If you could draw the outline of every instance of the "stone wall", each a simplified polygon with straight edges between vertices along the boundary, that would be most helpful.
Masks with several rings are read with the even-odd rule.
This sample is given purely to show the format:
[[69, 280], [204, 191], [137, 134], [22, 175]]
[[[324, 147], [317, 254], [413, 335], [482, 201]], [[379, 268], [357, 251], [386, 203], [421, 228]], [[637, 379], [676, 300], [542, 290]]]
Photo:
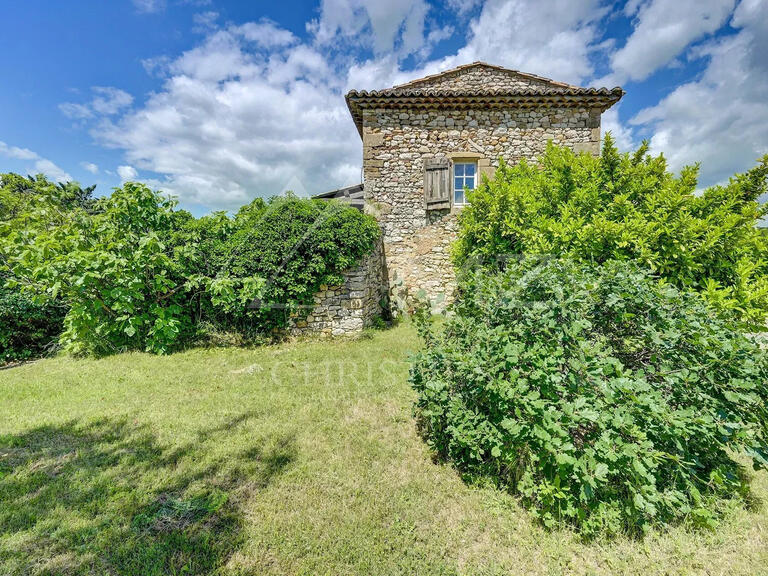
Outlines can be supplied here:
[[453, 289], [456, 281], [454, 267], [451, 257], [451, 248], [457, 234], [457, 220], [455, 210], [429, 211], [429, 221], [426, 225], [403, 237], [401, 241], [385, 243], [386, 273], [389, 285], [388, 299], [394, 310], [407, 310], [413, 303], [413, 298], [424, 296], [431, 301], [434, 312], [441, 312], [453, 299]]
[[456, 234], [456, 218], [460, 207], [438, 212], [427, 212], [424, 199], [424, 160], [431, 158], [469, 159], [477, 162], [480, 174], [492, 175], [500, 157], [512, 164], [524, 158], [534, 162], [544, 151], [549, 140], [559, 145], [567, 145], [578, 151], [598, 152], [600, 139], [600, 111], [596, 109], [557, 107], [521, 108], [479, 108], [470, 110], [368, 109], [363, 111], [364, 193], [366, 210], [376, 216], [383, 231], [386, 271], [393, 302], [402, 304], [422, 290], [434, 302], [449, 302], [456, 284], [450, 259], [450, 245]]
[[514, 92], [538, 89], [545, 89], [550, 91], [566, 90], [569, 86], [565, 84], [554, 82], [548, 79], [536, 77], [530, 74], [520, 74], [510, 70], [500, 70], [490, 66], [477, 66], [469, 68], [461, 68], [449, 73], [438, 74], [433, 77], [428, 77], [396, 87], [396, 89], [422, 89], [468, 91], [492, 88], [493, 90]]
[[383, 252], [382, 242], [378, 241], [372, 253], [368, 255], [355, 267], [345, 272], [343, 285], [335, 286], [321, 286], [320, 290], [314, 297], [314, 308], [305, 319], [295, 321], [288, 331], [294, 335], [316, 334], [335, 335], [357, 332], [371, 325], [383, 312], [382, 306], [387, 290], [384, 275]]

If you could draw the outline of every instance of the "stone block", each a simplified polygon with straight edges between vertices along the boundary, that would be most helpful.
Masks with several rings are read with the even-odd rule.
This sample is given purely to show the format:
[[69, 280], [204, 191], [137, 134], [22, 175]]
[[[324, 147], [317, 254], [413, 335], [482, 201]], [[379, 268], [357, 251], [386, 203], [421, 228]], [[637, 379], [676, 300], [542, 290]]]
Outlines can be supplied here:
[[573, 144], [573, 151], [578, 154], [584, 152], [594, 155], [599, 154], [599, 142], [579, 142]]
[[489, 179], [493, 179], [493, 178], [495, 174], [495, 168], [491, 166], [484, 166], [480, 167], [479, 165], [478, 169], [480, 173], [480, 174], [485, 176]]
[[384, 145], [384, 134], [380, 133], [374, 133], [364, 132], [364, 136], [363, 141], [364, 146], [373, 147], [378, 147]]

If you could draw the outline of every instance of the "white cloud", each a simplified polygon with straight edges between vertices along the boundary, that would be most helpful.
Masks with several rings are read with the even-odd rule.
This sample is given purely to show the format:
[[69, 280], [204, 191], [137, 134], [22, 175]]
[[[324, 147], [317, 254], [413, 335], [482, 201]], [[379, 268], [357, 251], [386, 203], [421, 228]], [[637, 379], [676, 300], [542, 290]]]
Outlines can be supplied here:
[[86, 105], [75, 103], [67, 102], [59, 104], [59, 110], [67, 117], [80, 120], [87, 119], [93, 117], [92, 111]]
[[339, 42], [342, 38], [372, 48], [378, 56], [396, 51], [404, 56], [417, 51], [423, 46], [425, 34], [425, 19], [429, 8], [424, 0], [322, 0], [320, 18], [309, 23], [307, 27], [321, 46]]
[[235, 32], [241, 34], [244, 39], [250, 42], [253, 42], [263, 48], [271, 48], [287, 46], [296, 42], [296, 37], [289, 31], [281, 28], [269, 20], [263, 19], [257, 22], [249, 22], [235, 28]]
[[192, 30], [198, 33], [205, 33], [214, 28], [220, 13], [213, 11], [207, 11], [207, 12], [196, 14], [193, 17], [194, 26]]
[[594, 75], [590, 56], [593, 52], [606, 49], [599, 41], [600, 32], [598, 26], [607, 9], [602, 0], [585, 0], [577, 3], [567, 0], [553, 0], [544, 4], [535, 0], [487, 0], [479, 15], [470, 22], [467, 43], [453, 55], [427, 62], [419, 70], [402, 72], [396, 53], [365, 62], [353, 64], [350, 68], [347, 87], [374, 89], [382, 88], [479, 60], [572, 83], [580, 84]]
[[68, 117], [77, 120], [91, 119], [97, 116], [117, 114], [132, 104], [133, 98], [130, 94], [120, 89], [112, 87], [101, 87], [97, 86], [91, 88], [94, 96], [89, 103], [63, 103], [59, 105], [60, 111]]
[[167, 56], [164, 55], [151, 58], [147, 58], [140, 61], [146, 72], [151, 76], [155, 76], [162, 77], [167, 74], [171, 59]]
[[[96, 125], [93, 133], [103, 144], [123, 150], [128, 164], [135, 169], [149, 171], [162, 175], [153, 185], [179, 196], [183, 201], [215, 208], [236, 208], [254, 197], [278, 194], [288, 188], [306, 190], [313, 193], [360, 181], [360, 141], [342, 96], [343, 75], [339, 78], [322, 53], [306, 44], [280, 42], [268, 50], [262, 48], [264, 42], [256, 40], [254, 27], [239, 26], [219, 30], [208, 36], [202, 44], [169, 62], [162, 90], [151, 94], [143, 106], [114, 120], [104, 120]], [[129, 178], [128, 170], [121, 170], [121, 179]]]
[[621, 84], [629, 80], [643, 80], [650, 76], [654, 71], [671, 63], [693, 42], [713, 33], [723, 25], [734, 8], [735, 0], [651, 0], [641, 5], [637, 2], [629, 2], [626, 7], [630, 15], [637, 13], [633, 31], [623, 47], [611, 55], [612, 73], [600, 82], [606, 84]]
[[87, 171], [93, 174], [97, 174], [99, 170], [98, 165], [94, 163], [90, 162], [81, 162], [81, 167]]
[[597, 48], [600, 32], [598, 26], [600, 19], [608, 12], [603, 0], [584, 0], [577, 2], [570, 0], [553, 0], [546, 2], [535, 0], [488, 0], [483, 6], [481, 13], [470, 25], [471, 36], [466, 46], [459, 51], [455, 57], [445, 59], [442, 66], [449, 67], [476, 60], [481, 60], [574, 83], [580, 83], [594, 74], [589, 54]]
[[165, 8], [166, 4], [165, 0], [132, 0], [134, 6], [138, 12], [145, 13], [155, 13], [163, 11]]
[[96, 96], [91, 102], [90, 106], [96, 113], [108, 115], [114, 114], [131, 105], [133, 101], [133, 97], [125, 91], [111, 87], [95, 87], [92, 89]]
[[209, 36], [203, 44], [184, 53], [178, 58], [169, 64], [168, 71], [174, 77], [180, 80], [189, 79], [204, 83], [215, 83], [242, 78], [248, 78], [258, 73], [260, 67], [242, 47], [242, 39], [239, 35], [228, 30], [220, 30]]
[[132, 181], [137, 179], [138, 173], [136, 169], [129, 165], [122, 165], [117, 167], [117, 172], [122, 182]]
[[432, 29], [427, 35], [425, 44], [422, 48], [422, 54], [425, 48], [430, 49], [433, 45], [451, 37], [456, 29], [452, 26], [448, 25], [444, 27]]
[[623, 12], [627, 17], [631, 17], [635, 15], [639, 9], [643, 1], [644, 0], [627, 0]]
[[618, 113], [620, 108], [620, 104], [615, 106], [603, 113], [601, 121], [601, 131], [604, 136], [609, 131], [620, 151], [629, 151], [636, 147], [631, 128], [624, 125], [620, 122]]
[[757, 157], [768, 152], [768, 99], [768, 58], [768, 3], [761, 0], [743, 0], [734, 14], [731, 25], [739, 29], [737, 34], [706, 44], [694, 52], [693, 57], [708, 58], [709, 62], [701, 77], [678, 87], [656, 105], [642, 110], [631, 120], [632, 124], [651, 133], [651, 146], [656, 151], [663, 151], [673, 169], [678, 169], [684, 165], [701, 161], [701, 184], [706, 185], [723, 181], [735, 172], [748, 169]]
[[32, 163], [26, 170], [27, 173], [32, 173], [36, 174], [41, 173], [56, 181], [62, 182], [71, 181], [72, 177], [65, 171], [51, 161], [43, 157], [31, 150], [8, 145], [4, 142], [0, 141], [0, 155], [16, 160], [27, 161]]
[[28, 149], [8, 145], [4, 142], [0, 141], [0, 154], [1, 154], [9, 158], [21, 160], [35, 160], [40, 157], [34, 152]]
[[483, 0], [448, 0], [447, 4], [451, 9], [455, 11], [461, 16], [465, 15], [483, 4]]
[[35, 173], [42, 173], [56, 181], [63, 182], [71, 181], [72, 177], [64, 170], [48, 159], [42, 158], [36, 160], [34, 166]]

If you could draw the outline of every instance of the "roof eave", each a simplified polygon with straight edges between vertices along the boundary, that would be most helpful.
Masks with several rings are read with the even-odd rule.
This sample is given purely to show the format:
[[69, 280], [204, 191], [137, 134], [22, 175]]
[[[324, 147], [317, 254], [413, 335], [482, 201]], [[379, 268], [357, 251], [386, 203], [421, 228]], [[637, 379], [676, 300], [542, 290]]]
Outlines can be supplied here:
[[488, 104], [500, 107], [529, 107], [535, 105], [542, 105], [574, 107], [581, 106], [600, 109], [601, 113], [613, 106], [624, 96], [625, 91], [619, 87], [611, 89], [580, 89], [545, 93], [537, 92], [521, 92], [511, 93], [493, 92], [459, 93], [432, 91], [404, 91], [397, 93], [386, 91], [350, 91], [345, 98], [349, 110], [361, 138], [363, 137], [362, 115], [363, 109], [380, 107], [391, 108], [431, 108], [443, 105], [456, 108], [470, 107], [475, 104]]
[[362, 182], [357, 184], [351, 185], [336, 189], [317, 194], [310, 197], [313, 199], [320, 199], [337, 197], [342, 196], [349, 196], [350, 193], [358, 192], [363, 190], [363, 186]]
[[362, 141], [363, 137], [362, 118], [362, 114], [360, 108], [356, 102], [353, 103], [353, 99], [351, 96], [354, 91], [350, 91], [345, 97], [346, 104], [356, 126]]

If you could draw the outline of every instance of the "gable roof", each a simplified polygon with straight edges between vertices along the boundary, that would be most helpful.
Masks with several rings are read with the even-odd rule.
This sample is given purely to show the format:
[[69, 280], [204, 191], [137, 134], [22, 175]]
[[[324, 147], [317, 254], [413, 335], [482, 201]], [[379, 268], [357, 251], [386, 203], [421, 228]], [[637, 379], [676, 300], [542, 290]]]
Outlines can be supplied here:
[[547, 105], [563, 107], [584, 106], [604, 111], [620, 100], [625, 92], [620, 88], [584, 88], [556, 81], [539, 76], [481, 62], [474, 62], [383, 90], [363, 91], [352, 90], [346, 96], [346, 103], [362, 137], [362, 111], [366, 108], [432, 108], [443, 106], [462, 109], [481, 103], [490, 107], [501, 107], [505, 106], [528, 107]]
[[578, 86], [556, 81], [544, 77], [479, 61], [462, 65], [444, 71], [407, 82], [382, 91], [389, 93], [417, 88], [417, 89], [432, 88], [450, 88], [450, 81], [459, 78], [471, 77], [475, 73], [480, 73], [502, 85], [509, 85], [503, 80], [513, 80], [520, 86], [530, 86], [556, 90], [571, 89], [582, 89]]

